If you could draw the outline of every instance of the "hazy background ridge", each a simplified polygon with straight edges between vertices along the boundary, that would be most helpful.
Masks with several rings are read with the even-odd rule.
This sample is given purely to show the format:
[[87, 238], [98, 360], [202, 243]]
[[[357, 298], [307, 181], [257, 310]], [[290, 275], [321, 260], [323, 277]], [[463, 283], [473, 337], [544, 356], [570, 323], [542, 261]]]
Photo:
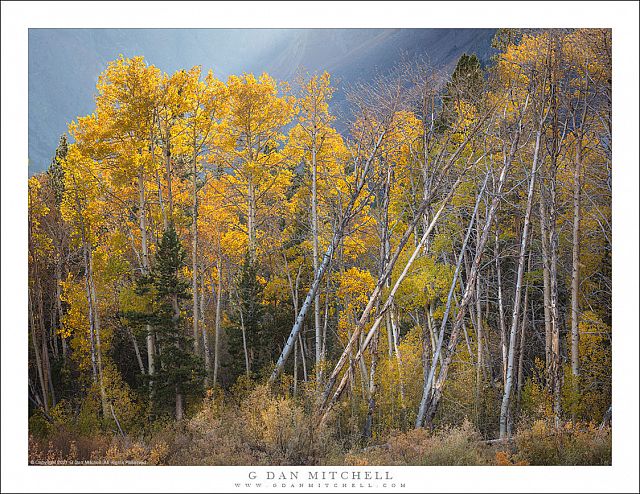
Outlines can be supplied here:
[[216, 76], [224, 80], [231, 74], [267, 72], [278, 79], [291, 81], [300, 66], [310, 71], [328, 70], [339, 84], [334, 103], [339, 106], [345, 99], [340, 87], [371, 78], [377, 71], [384, 72], [394, 66], [405, 53], [408, 57], [425, 56], [434, 67], [451, 69], [462, 53], [476, 53], [483, 63], [493, 54], [489, 43], [496, 29], [29, 29], [29, 174], [45, 170], [49, 165], [60, 135], [66, 131], [69, 122], [94, 110], [94, 97], [97, 78], [110, 61], [122, 54], [126, 57], [141, 55], [149, 62], [167, 73], [201, 64], [205, 72], [211, 68]]

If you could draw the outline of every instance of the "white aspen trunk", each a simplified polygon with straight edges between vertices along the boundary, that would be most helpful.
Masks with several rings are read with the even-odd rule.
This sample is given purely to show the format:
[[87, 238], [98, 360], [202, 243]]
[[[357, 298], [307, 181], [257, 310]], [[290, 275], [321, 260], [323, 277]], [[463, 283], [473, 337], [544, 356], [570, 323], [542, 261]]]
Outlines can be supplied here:
[[200, 352], [199, 345], [199, 324], [198, 295], [197, 278], [198, 264], [197, 260], [198, 244], [198, 228], [197, 224], [198, 210], [197, 185], [197, 162], [194, 148], [194, 154], [192, 162], [192, 313], [193, 335], [194, 352], [197, 356]]
[[[555, 424], [559, 428], [561, 413], [561, 388], [560, 333], [558, 307], [558, 283], [557, 279], [558, 273], [558, 255], [559, 243], [557, 225], [558, 206], [556, 192], [559, 149], [559, 143], [562, 138], [560, 134], [557, 90], [558, 85], [555, 79], [555, 71], [551, 71], [551, 80], [552, 142], [549, 186], [550, 204], [548, 234], [549, 238], [549, 252], [550, 256], [549, 267], [549, 299], [551, 330], [551, 361], [549, 370], [550, 384], [550, 389], [553, 395], [553, 404]], [[561, 54], [560, 38], [555, 36], [549, 40], [553, 41], [552, 48], [552, 61], [555, 67], [559, 67], [559, 58]]]
[[[388, 357], [392, 359], [394, 351], [393, 330], [389, 312], [385, 317], [385, 326], [387, 337], [387, 341]], [[388, 283], [386, 288], [389, 288]]]
[[[423, 387], [423, 394], [416, 419], [415, 428], [422, 427], [429, 402], [429, 398], [432, 394], [434, 383], [434, 377], [438, 360], [441, 354], [445, 330], [455, 291], [468, 243], [476, 216], [476, 212], [485, 189], [489, 176], [487, 173], [482, 189], [479, 193], [476, 202], [457, 261], [452, 282], [449, 291], [435, 351], [432, 358], [431, 366]], [[459, 331], [466, 306], [469, 302], [474, 285], [474, 279], [480, 260], [477, 254], [473, 267], [469, 275], [461, 304], [459, 305], [452, 334], [454, 338], [456, 329]], [[485, 224], [477, 252], [481, 255], [488, 236], [488, 231], [497, 203], [498, 194], [494, 199]], [[452, 352], [450, 351], [446, 358], [441, 360], [441, 370], [447, 371]], [[507, 165], [505, 164], [500, 180], [499, 187], [499, 192], [506, 177]]]
[[163, 229], [166, 230], [168, 229], [168, 219], [166, 209], [164, 205], [163, 193], [162, 188], [160, 177], [158, 170], [155, 171], [157, 188], [158, 202], [160, 207], [163, 223]]
[[[529, 298], [529, 283], [527, 282], [525, 289], [522, 318], [520, 326], [521, 326], [519, 345], [519, 350], [516, 393], [516, 410], [519, 410], [520, 406], [522, 389], [524, 376], [524, 368], [525, 339], [528, 322], [527, 309]], [[531, 252], [529, 252], [528, 266], [527, 270], [531, 272]]]
[[321, 361], [324, 362], [326, 357], [327, 335], [329, 316], [329, 277], [327, 277], [325, 288], [325, 310], [323, 324], [322, 344], [321, 357]]
[[303, 373], [303, 381], [306, 382], [308, 381], [308, 375], [306, 361], [305, 352], [302, 337], [300, 333], [298, 336], [298, 342], [300, 349], [302, 363]]
[[166, 134], [166, 139], [164, 151], [165, 161], [165, 169], [167, 185], [167, 193], [168, 215], [168, 222], [171, 223], [173, 222], [173, 205], [172, 182], [171, 146], [170, 141], [170, 131], [171, 130], [167, 129]]
[[209, 333], [205, 319], [205, 308], [204, 304], [205, 290], [205, 286], [204, 269], [200, 277], [200, 302], [199, 307], [200, 315], [200, 319], [202, 323], [201, 331], [203, 343], [203, 348], [205, 372], [205, 376], [204, 381], [205, 389], [209, 389], [211, 374], [211, 363], [209, 343]]
[[108, 412], [106, 392], [104, 385], [103, 374], [102, 356], [101, 337], [100, 332], [101, 328], [99, 312], [99, 304], [96, 293], [93, 272], [93, 263], [91, 250], [89, 253], [89, 279], [91, 295], [94, 305], [94, 317], [96, 346], [96, 352], [98, 372], [98, 377], [102, 406], [103, 412], [103, 416], [108, 416]]
[[506, 381], [502, 400], [500, 416], [500, 439], [504, 439], [507, 435], [507, 427], [513, 378], [514, 362], [517, 333], [520, 311], [522, 284], [524, 275], [526, 251], [527, 247], [535, 187], [535, 182], [538, 165], [538, 160], [542, 130], [542, 122], [540, 122], [539, 130], [536, 134], [536, 138], [531, 175], [528, 188], [527, 203], [525, 215], [519, 255], [518, 260], [518, 267], [514, 297], [514, 305], [509, 340], [509, 344]]
[[[477, 353], [472, 351], [470, 339], [464, 319], [462, 321], [462, 329], [471, 364], [477, 369], [476, 361]], [[467, 250], [459, 252], [463, 258], [464, 268], [466, 273], [468, 273], [472, 270], [468, 261]], [[477, 337], [476, 320], [472, 304], [468, 307], [471, 325], [476, 332]], [[434, 329], [433, 344], [433, 354], [436, 354], [437, 341], [439, 338]], [[458, 298], [456, 293], [454, 290], [453, 297], [454, 307], [458, 307], [459, 303]], [[461, 291], [464, 292], [465, 288], [463, 280], [460, 277], [459, 282]], [[438, 352], [438, 357], [441, 364], [443, 363], [442, 352]], [[431, 308], [431, 317], [433, 320], [432, 310]], [[435, 328], [435, 321], [433, 325]], [[476, 220], [478, 219], [476, 214]], [[446, 259], [446, 253], [445, 255], [445, 261]]]
[[28, 291], [29, 303], [29, 318], [32, 344], [36, 361], [37, 373], [43, 398], [42, 403], [44, 410], [48, 413], [49, 406], [48, 403], [48, 391], [45, 380], [38, 342], [36, 328], [31, 290]]
[[[385, 313], [393, 302], [396, 293], [400, 285], [408, 273], [411, 266], [422, 249], [445, 207], [450, 200], [461, 181], [462, 176], [460, 176], [443, 201], [441, 206], [430, 222], [422, 237], [395, 283], [369, 331], [356, 356], [356, 360], [361, 358], [371, 339], [377, 331]], [[367, 307], [360, 318], [352, 335], [332, 373], [327, 382], [321, 404], [321, 409], [325, 407], [332, 388], [351, 351], [354, 343], [357, 339], [367, 319], [370, 310], [377, 298], [377, 292], [374, 290]], [[343, 378], [322, 416], [321, 421], [325, 420], [329, 411], [339, 398], [349, 378], [349, 374], [345, 372]], [[401, 243], [387, 266], [385, 272], [390, 272], [403, 246]], [[386, 276], [379, 281], [377, 288], [381, 285], [380, 281], [384, 282]], [[420, 216], [417, 216], [413, 224], [420, 220]]]
[[[383, 202], [382, 209], [383, 211], [380, 256], [381, 263], [380, 274], [384, 273], [384, 268], [389, 260], [390, 247], [389, 236], [389, 200], [392, 175], [392, 169], [389, 162], [387, 168], [386, 178], [383, 191]], [[390, 315], [390, 313], [387, 313], [385, 324], [387, 336], [387, 345], [389, 359], [393, 356], [394, 347], [393, 342], [393, 330]], [[388, 277], [385, 283], [385, 287], [389, 289], [390, 283]]]
[[573, 376], [579, 376], [579, 286], [580, 285], [579, 274], [580, 242], [580, 220], [581, 216], [580, 211], [581, 196], [580, 192], [581, 184], [582, 153], [581, 134], [579, 133], [576, 148], [576, 155], [574, 173], [573, 208], [573, 231], [572, 254], [571, 298], [571, 367]]
[[[144, 170], [143, 165], [141, 165], [138, 176], [139, 202], [139, 225], [141, 234], [142, 254], [142, 271], [145, 276], [149, 274], [149, 265], [148, 242], [146, 220], [146, 203], [144, 179]], [[151, 325], [147, 324], [146, 329], [147, 358], [148, 372], [149, 376], [152, 377], [155, 373], [155, 348], [153, 331]], [[153, 381], [151, 378], [149, 383], [150, 389], [150, 394], [153, 387]], [[161, 197], [161, 192], [159, 187], [159, 193]], [[153, 143], [152, 148], [153, 151]]]
[[95, 338], [95, 310], [90, 287], [90, 268], [88, 247], [85, 228], [84, 219], [82, 216], [80, 201], [77, 189], [77, 184], [74, 176], [76, 211], [78, 215], [80, 225], [84, 270], [85, 268], [85, 289], [88, 305], [89, 333], [90, 341], [90, 353], [92, 369], [92, 377], [94, 383], [98, 383], [98, 373], [96, 361]]
[[248, 214], [247, 222], [248, 234], [248, 239], [249, 257], [252, 262], [255, 260], [256, 249], [255, 226], [256, 203], [255, 200], [255, 187], [250, 177], [248, 184], [248, 194], [247, 198]]
[[[435, 365], [431, 368], [428, 380], [425, 384], [421, 401], [416, 420], [416, 428], [422, 427], [423, 422], [431, 423], [436, 412], [447, 376], [450, 363], [454, 354], [458, 336], [463, 320], [464, 314], [473, 294], [475, 287], [475, 279], [489, 234], [489, 229], [493, 221], [507, 175], [514, 158], [522, 131], [522, 119], [518, 123], [518, 129], [512, 143], [508, 154], [505, 158], [498, 183], [496, 193], [491, 203], [479, 243], [478, 254], [475, 258], [473, 265], [457, 315], [449, 339], [446, 358], [441, 366], [437, 381], [434, 383]], [[441, 330], [437, 351], [441, 351], [444, 334], [444, 323]], [[528, 105], [528, 96], [524, 104], [523, 113]], [[433, 385], [433, 393], [430, 391]]]
[[297, 396], [297, 392], [298, 372], [298, 351], [299, 341], [297, 341], [294, 347], [294, 354], [293, 377], [293, 397]]
[[[486, 381], [486, 368], [484, 367], [483, 348], [483, 341], [484, 337], [483, 332], [483, 327], [481, 301], [481, 288], [482, 286], [480, 272], [479, 272], [476, 278], [475, 309], [477, 345], [477, 356], [476, 369], [477, 401], [476, 405], [479, 407], [482, 389], [483, 377]], [[480, 226], [479, 208], [476, 212], [476, 230], [478, 238], [481, 231]]]
[[[316, 129], [315, 124], [312, 133], [312, 158], [311, 169], [312, 173], [311, 220], [313, 251], [313, 261], [314, 277], [318, 275], [319, 267], [318, 225], [318, 214], [317, 209], [318, 205], [317, 192], [317, 158]], [[314, 315], [315, 337], [315, 352], [316, 380], [319, 386], [321, 384], [323, 371], [322, 366], [322, 333], [320, 308], [320, 290], [317, 289], [314, 300]]]
[[540, 225], [541, 245], [543, 272], [543, 292], [544, 312], [545, 334], [545, 360], [546, 382], [548, 387], [551, 382], [550, 372], [552, 359], [552, 334], [551, 311], [551, 298], [550, 291], [551, 289], [549, 261], [549, 235], [547, 225], [547, 219], [546, 198], [544, 192], [543, 180], [541, 178], [540, 183], [539, 213], [540, 217]]
[[560, 323], [558, 309], [558, 247], [559, 241], [556, 221], [557, 215], [556, 182], [555, 173], [551, 181], [550, 239], [549, 245], [550, 251], [550, 309], [552, 332], [552, 359], [550, 372], [552, 384], [551, 388], [552, 390], [554, 402], [554, 413], [556, 426], [559, 426], [561, 414], [561, 388], [562, 384], [561, 375], [560, 348]]
[[426, 316], [425, 318], [427, 323], [427, 327], [430, 345], [431, 345], [431, 355], [435, 355], [436, 348], [437, 342], [436, 344], [435, 327], [435, 322], [433, 314], [433, 304], [429, 303], [427, 310]]
[[45, 325], [42, 289], [39, 273], [37, 272], [36, 280], [38, 303], [38, 320], [40, 329], [42, 350], [42, 364], [45, 380], [45, 384], [48, 388], [49, 392], [50, 404], [53, 407], [56, 403], [55, 393], [53, 385], [47, 340], [48, 340], [48, 336]]
[[[483, 363], [483, 332], [480, 297], [481, 289], [480, 274], [476, 278], [476, 321], [477, 349], [476, 374], [476, 409], [477, 423], [480, 424], [480, 413], [482, 390], [485, 375], [482, 373], [486, 372]], [[476, 223], [476, 229], [478, 226], [478, 217]]]
[[[367, 392], [368, 382], [366, 365], [361, 351], [357, 353], [361, 356], [357, 360], [361, 376], [361, 380], [363, 393], [363, 399], [367, 399]], [[363, 343], [363, 338], [362, 333], [360, 333], [359, 342], [359, 348], [361, 348]]]
[[494, 250], [496, 270], [498, 307], [498, 315], [500, 330], [500, 342], [502, 361], [502, 376], [503, 388], [506, 383], [507, 361], [506, 324], [505, 325], [502, 285], [501, 263], [499, 249], [499, 223], [496, 211], [495, 224], [495, 243]]
[[218, 272], [218, 277], [216, 291], [216, 306], [215, 327], [214, 350], [214, 358], [213, 381], [212, 385], [215, 387], [217, 383], [217, 379], [220, 359], [219, 351], [221, 320], [222, 281], [222, 267], [221, 248], [219, 243], [218, 250], [218, 258], [217, 262]]
[[146, 373], [145, 367], [143, 362], [138, 343], [131, 329], [127, 327], [126, 331], [130, 338], [132, 343], [140, 371], [142, 375], [145, 375]]
[[91, 293], [89, 278], [89, 265], [86, 241], [83, 240], [83, 253], [85, 272], [85, 289], [88, 305], [90, 348], [90, 353], [92, 368], [92, 375], [94, 383], [98, 383], [98, 373], [96, 361], [95, 336], [95, 321], [94, 314], [95, 310]]

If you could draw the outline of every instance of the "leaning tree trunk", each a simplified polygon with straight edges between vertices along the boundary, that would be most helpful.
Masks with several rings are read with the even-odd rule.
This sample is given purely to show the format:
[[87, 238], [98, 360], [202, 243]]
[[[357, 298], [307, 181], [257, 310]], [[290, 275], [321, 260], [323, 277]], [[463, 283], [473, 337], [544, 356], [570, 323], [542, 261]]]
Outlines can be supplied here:
[[[321, 423], [325, 420], [330, 410], [340, 397], [349, 379], [349, 373], [344, 373], [343, 377], [328, 406], [327, 401], [337, 377], [345, 364], [353, 346], [366, 322], [370, 311], [377, 299], [380, 292], [379, 287], [383, 284], [393, 267], [409, 236], [405, 235], [396, 250], [379, 281], [364, 311], [360, 318], [352, 335], [326, 384], [321, 403], [320, 410], [324, 409], [321, 418]], [[360, 359], [372, 338], [376, 333], [387, 311], [391, 306], [398, 288], [408, 273], [411, 266], [420, 252], [443, 211], [461, 182], [462, 174], [450, 190], [436, 214], [435, 214], [390, 292], [385, 303], [380, 309], [376, 318], [364, 341], [361, 345], [355, 359]], [[417, 215], [408, 229], [409, 233], [421, 219], [421, 215]]]
[[[476, 213], [488, 179], [488, 174], [478, 195], [473, 213], [471, 217], [456, 266], [448, 295], [437, 344], [433, 354], [430, 369], [423, 388], [423, 393], [416, 420], [415, 427], [418, 428], [422, 426], [432, 390], [437, 363], [440, 358], [441, 371], [446, 373], [450, 356], [444, 359], [441, 358], [441, 353], [446, 325], [451, 307], [455, 289], [469, 239], [476, 216]], [[469, 302], [475, 284], [474, 279], [479, 265], [478, 254], [468, 279], [462, 302], [458, 308], [454, 330], [459, 330], [466, 306]], [[492, 207], [487, 218], [477, 251], [481, 256], [486, 239], [492, 216], [495, 209], [492, 202]], [[506, 173], [504, 169], [500, 184], [503, 183]]]
[[317, 291], [335, 250], [338, 246], [342, 238], [343, 232], [350, 220], [357, 201], [364, 186], [367, 175], [379, 147], [386, 132], [386, 130], [379, 135], [373, 150], [366, 161], [356, 187], [333, 235], [332, 240], [327, 249], [320, 265], [298, 315], [285, 345], [273, 371], [269, 379], [269, 383], [273, 384], [284, 368], [285, 363], [293, 348], [293, 346], [305, 320], [306, 315], [315, 297]]
[[516, 280], [515, 294], [509, 341], [507, 372], [500, 413], [500, 438], [503, 439], [507, 436], [507, 427], [513, 378], [515, 351], [518, 326], [522, 291], [522, 285], [524, 277], [526, 251], [528, 243], [529, 232], [535, 187], [535, 182], [538, 165], [538, 160], [542, 131], [542, 125], [540, 125], [536, 138], [531, 175], [529, 182], [526, 208], [518, 262], [518, 268]]
[[[515, 156], [522, 131], [522, 121], [519, 121], [517, 132], [506, 157], [501, 171], [496, 193], [491, 203], [479, 243], [476, 256], [466, 285], [464, 294], [459, 306], [455, 321], [450, 335], [447, 354], [441, 366], [437, 381], [434, 383], [435, 366], [432, 365], [429, 377], [423, 389], [423, 393], [416, 421], [416, 428], [420, 428], [425, 421], [430, 425], [434, 417], [441, 398], [449, 367], [456, 347], [458, 335], [463, 323], [464, 313], [474, 294], [476, 276], [479, 269], [485, 246], [488, 239], [490, 227], [492, 223], [499, 203], [506, 178]], [[442, 325], [437, 352], [440, 353], [444, 336], [444, 325]], [[528, 97], [524, 104], [525, 109], [528, 104]], [[433, 394], [430, 393], [433, 385]]]

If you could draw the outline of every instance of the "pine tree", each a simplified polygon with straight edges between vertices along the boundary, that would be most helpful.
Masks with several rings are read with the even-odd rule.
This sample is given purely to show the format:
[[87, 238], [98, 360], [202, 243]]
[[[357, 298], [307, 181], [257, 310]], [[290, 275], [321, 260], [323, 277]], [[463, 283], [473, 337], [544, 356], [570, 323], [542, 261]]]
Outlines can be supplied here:
[[56, 150], [55, 155], [47, 171], [49, 185], [54, 193], [56, 207], [59, 207], [64, 193], [64, 170], [61, 163], [66, 159], [68, 152], [68, 144], [66, 135], [63, 134], [60, 138], [59, 144]]
[[442, 108], [438, 127], [443, 131], [452, 125], [459, 110], [459, 106], [463, 103], [468, 103], [473, 104], [479, 100], [484, 88], [484, 74], [479, 60], [475, 54], [469, 55], [465, 53], [459, 58], [450, 80], [446, 85], [445, 91], [442, 97]]
[[180, 309], [180, 302], [189, 298], [188, 289], [188, 282], [180, 277], [179, 272], [186, 264], [186, 254], [173, 225], [170, 223], [159, 244], [154, 266], [150, 278], [154, 291], [154, 307], [152, 320], [156, 333], [156, 340], [158, 348], [158, 370], [153, 380], [156, 405], [161, 409], [166, 409], [175, 397], [176, 418], [181, 419], [183, 412], [183, 400], [186, 395], [201, 395], [203, 374], [201, 359], [190, 351], [193, 347], [191, 339], [188, 335]]
[[265, 313], [262, 303], [263, 287], [258, 281], [256, 264], [252, 260], [248, 252], [238, 274], [237, 283], [237, 309], [232, 318], [233, 326], [229, 332], [229, 349], [232, 356], [232, 361], [230, 367], [231, 374], [236, 377], [246, 370], [251, 376], [259, 372], [261, 368], [270, 363], [271, 346], [275, 343], [270, 340], [264, 319]]

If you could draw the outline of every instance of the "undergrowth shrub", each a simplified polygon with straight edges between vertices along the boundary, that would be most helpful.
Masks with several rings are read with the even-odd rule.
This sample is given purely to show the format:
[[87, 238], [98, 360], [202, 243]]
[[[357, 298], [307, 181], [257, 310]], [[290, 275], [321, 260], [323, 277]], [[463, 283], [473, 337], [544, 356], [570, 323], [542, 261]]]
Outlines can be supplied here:
[[210, 396], [204, 403], [201, 410], [186, 425], [185, 431], [173, 440], [182, 442], [182, 448], [170, 457], [171, 463], [180, 464], [226, 465], [305, 464], [319, 464], [336, 445], [326, 424], [316, 428], [312, 404], [300, 399], [273, 396], [266, 385], [258, 385], [239, 403], [225, 402], [223, 398]]
[[387, 436], [364, 440], [358, 412], [338, 405], [320, 427], [316, 415], [317, 397], [311, 387], [302, 389], [297, 398], [275, 394], [266, 386], [245, 383], [242, 400], [233, 395], [229, 396], [220, 391], [210, 392], [193, 415], [181, 422], [157, 420], [147, 431], [123, 436], [104, 428], [87, 435], [83, 422], [80, 427], [72, 419], [69, 405], [64, 403], [50, 410], [48, 417], [34, 415], [30, 423], [29, 464], [61, 464], [232, 465], [414, 465], [418, 466], [441, 465], [611, 465], [611, 428], [597, 428], [593, 423], [569, 422], [556, 429], [553, 419], [542, 415], [520, 415], [516, 434], [511, 440], [503, 442], [485, 441], [476, 427], [465, 418], [460, 425], [442, 426], [433, 430], [423, 429], [393, 432]]
[[557, 429], [549, 421], [537, 420], [529, 428], [519, 430], [515, 437], [515, 442], [517, 451], [516, 458], [532, 465], [611, 465], [611, 428], [605, 428], [601, 430], [592, 423], [575, 423], [569, 422]]
[[453, 427], [445, 427], [439, 430], [432, 432], [426, 429], [416, 429], [401, 433], [392, 434], [387, 443], [381, 447], [376, 447], [361, 453], [353, 452], [347, 455], [346, 460], [348, 465], [418, 465], [422, 466], [437, 465], [484, 465], [490, 463], [490, 450], [482, 441], [482, 437], [467, 419], [462, 425]]

